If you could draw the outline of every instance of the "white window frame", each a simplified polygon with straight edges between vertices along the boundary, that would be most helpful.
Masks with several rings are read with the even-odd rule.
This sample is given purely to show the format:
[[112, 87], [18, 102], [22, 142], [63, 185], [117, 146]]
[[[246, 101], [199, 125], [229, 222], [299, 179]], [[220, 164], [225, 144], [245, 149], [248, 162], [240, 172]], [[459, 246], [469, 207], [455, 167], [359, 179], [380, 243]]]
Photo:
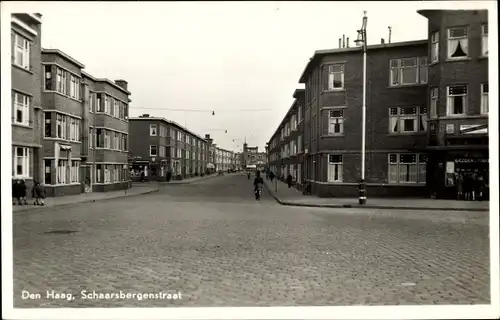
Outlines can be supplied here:
[[157, 133], [158, 127], [157, 129], [157, 124], [150, 124], [150, 136], [157, 136], [157, 135], [158, 131]]
[[[338, 183], [343, 181], [343, 155], [337, 154], [328, 154], [327, 157], [328, 164], [327, 175], [327, 181], [333, 183]], [[340, 157], [340, 161], [334, 161], [336, 156]], [[337, 175], [335, 177], [335, 173], [336, 171]]]
[[[30, 41], [26, 38], [16, 33], [14, 33], [14, 63], [15, 65], [28, 70], [30, 69]], [[18, 54], [22, 55], [20, 56], [22, 57], [18, 58]]]
[[[343, 64], [332, 64], [328, 65], [328, 91], [344, 90], [344, 84], [345, 86], [344, 80], [344, 76], [345, 68]], [[335, 77], [340, 75], [340, 83], [341, 83], [340, 87], [335, 87]]]
[[[401, 107], [393, 107], [389, 108], [389, 134], [404, 134], [422, 132], [427, 132], [427, 108], [424, 106], [403, 106]], [[414, 123], [414, 130], [404, 130], [405, 128], [404, 124], [406, 120], [412, 120]], [[402, 114], [402, 110], [410, 108], [415, 109], [413, 114]], [[394, 115], [394, 109], [397, 109], [397, 113]], [[394, 129], [395, 125], [397, 125], [397, 129], [395, 132]], [[420, 128], [422, 124], [423, 128]]]
[[106, 96], [108, 95], [103, 95], [105, 96], [105, 108], [104, 113], [109, 114], [111, 113], [110, 106], [110, 97]]
[[[14, 147], [13, 154], [13, 177], [16, 178], [30, 178], [30, 172], [29, 168], [30, 164], [30, 148], [24, 147]], [[22, 171], [19, 175], [17, 172], [17, 166], [20, 165], [21, 167], [21, 171]], [[21, 151], [22, 155], [18, 155], [18, 151]]]
[[431, 33], [431, 52], [430, 50], [431, 63], [435, 63], [439, 62], [439, 31], [438, 31]]
[[488, 24], [483, 24], [481, 27], [481, 53], [483, 57], [487, 57], [489, 53], [488, 42]]
[[[447, 33], [448, 38], [447, 45], [448, 48], [447, 53], [447, 58], [450, 60], [455, 60], [468, 59], [469, 57], [469, 52], [468, 31], [468, 27], [466, 26], [458, 26], [456, 27], [448, 28]], [[452, 57], [453, 53], [452, 51], [453, 47], [451, 44], [456, 42], [460, 43], [462, 49], [466, 55], [465, 56], [457, 57]], [[465, 31], [465, 36], [453, 37], [451, 35], [452, 31], [458, 29], [464, 29]]]
[[[150, 145], [150, 156], [157, 156], [158, 152], [158, 148], [157, 145]], [[154, 149], [154, 153], [153, 155], [153, 151]]]
[[432, 87], [430, 90], [430, 105], [429, 103], [430, 109], [430, 119], [436, 119], [438, 116], [438, 108], [439, 92], [439, 88], [437, 87]]
[[68, 160], [64, 159], [59, 159], [57, 165], [57, 184], [68, 184], [68, 178], [69, 180], [68, 173]]
[[80, 161], [76, 160], [71, 160], [70, 177], [70, 183], [78, 183], [80, 182], [79, 177]]
[[[427, 156], [426, 154], [412, 153], [389, 153], [388, 156], [388, 176], [387, 181], [391, 184], [426, 184], [426, 174]], [[402, 172], [401, 171], [402, 166], [406, 166], [406, 176], [410, 177], [411, 173], [411, 166], [415, 166], [413, 167], [416, 168], [416, 177], [415, 181], [411, 180], [402, 181], [401, 176]], [[411, 156], [415, 156], [415, 162], [401, 162], [401, 156]], [[391, 168], [395, 168], [395, 173], [396, 179], [392, 179]], [[395, 161], [391, 161], [391, 156], [395, 156]]]
[[111, 168], [110, 170], [111, 165], [105, 164], [104, 167], [104, 183], [111, 183]]
[[[406, 86], [411, 85], [426, 84], [428, 81], [428, 68], [427, 57], [410, 57], [406, 58], [394, 59], [390, 60], [390, 68], [389, 72], [390, 76], [390, 86], [393, 87]], [[404, 71], [409, 69], [415, 69], [415, 82], [403, 82], [404, 78]], [[409, 62], [413, 60], [414, 61], [414, 65], [410, 65], [402, 66], [406, 63], [403, 62]]]
[[[30, 102], [31, 98], [28, 96], [20, 93], [14, 92], [14, 98], [13, 102], [14, 106], [14, 115], [13, 119], [14, 123], [23, 125], [28, 126], [30, 126]], [[17, 114], [19, 110], [21, 113], [21, 118], [19, 122], [18, 119]]]
[[[447, 95], [447, 105], [446, 112], [447, 116], [465, 116], [467, 112], [468, 104], [468, 86], [466, 85], [456, 85], [452, 86], [448, 86], [446, 91]], [[452, 109], [453, 105], [452, 101], [458, 97], [463, 97], [463, 111], [464, 112], [455, 114], [457, 113], [451, 112], [451, 107]], [[453, 87], [465, 87], [467, 93], [463, 94], [455, 94], [451, 95], [449, 90]]]
[[486, 115], [489, 113], [489, 84], [485, 83], [486, 84], [481, 84], [481, 114]]
[[[334, 110], [328, 110], [328, 135], [343, 135], [344, 133], [344, 110], [342, 109], [336, 109]], [[339, 131], [340, 132], [335, 132], [336, 125], [338, 125]], [[340, 115], [339, 115], [335, 113], [340, 113]]]

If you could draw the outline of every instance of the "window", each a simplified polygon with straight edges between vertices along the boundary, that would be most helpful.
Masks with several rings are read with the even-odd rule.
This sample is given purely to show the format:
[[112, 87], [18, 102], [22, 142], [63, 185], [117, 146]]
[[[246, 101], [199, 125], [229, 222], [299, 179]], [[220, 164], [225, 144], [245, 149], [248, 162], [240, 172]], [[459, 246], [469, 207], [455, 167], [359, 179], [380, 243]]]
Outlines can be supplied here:
[[76, 123], [76, 119], [72, 118], [69, 119], [70, 125], [70, 131], [69, 140], [75, 140], [76, 132], [75, 134]]
[[342, 155], [328, 155], [328, 182], [342, 182]]
[[68, 182], [68, 177], [67, 173], [68, 167], [68, 161], [66, 160], [58, 160], [57, 175], [57, 184], [67, 184]]
[[437, 114], [438, 100], [439, 91], [438, 88], [431, 88], [430, 93], [430, 118], [432, 119], [437, 118]]
[[114, 134], [113, 145], [113, 149], [118, 150], [120, 149], [119, 145], [120, 137], [119, 138], [120, 133], [116, 132]]
[[300, 123], [302, 120], [302, 107], [300, 104], [298, 107], [298, 122]]
[[155, 124], [151, 124], [150, 127], [150, 136], [156, 136], [157, 134], [157, 125]]
[[431, 34], [431, 62], [434, 63], [438, 62], [439, 60], [439, 32], [435, 32]]
[[23, 147], [14, 147], [14, 151], [13, 156], [14, 154], [13, 163], [13, 177], [16, 178], [24, 178], [29, 177], [29, 148]]
[[448, 29], [448, 59], [457, 59], [466, 58], [468, 55], [468, 46], [467, 27], [457, 27]]
[[63, 72], [62, 69], [58, 68], [57, 69], [57, 78], [56, 83], [57, 91], [62, 93], [62, 76]]
[[45, 90], [49, 90], [49, 91], [53, 90], [52, 81], [52, 72], [51, 70], [52, 66], [50, 65], [45, 65], [44, 68], [45, 72], [45, 76], [44, 78], [45, 84], [44, 86]]
[[182, 158], [182, 150], [178, 148], [177, 150], [176, 148], [177, 152], [177, 158]]
[[67, 127], [67, 117], [63, 115], [59, 114], [57, 114], [57, 118], [56, 122], [57, 128], [57, 138], [64, 139], [66, 139]]
[[343, 134], [343, 126], [344, 122], [343, 115], [343, 110], [332, 110], [334, 111], [329, 111], [328, 134], [332, 135], [336, 135]]
[[488, 114], [489, 112], [489, 103], [488, 99], [489, 89], [489, 85], [487, 84], [481, 84], [481, 114]]
[[104, 183], [110, 183], [111, 181], [111, 165], [104, 165]]
[[482, 24], [482, 38], [481, 36], [482, 42], [482, 56], [488, 56], [488, 24], [484, 24], [483, 26]]
[[51, 132], [52, 128], [51, 117], [52, 113], [50, 112], [45, 112], [44, 115], [44, 137], [51, 137]]
[[102, 183], [103, 181], [102, 169], [102, 165], [100, 164], [96, 164], [96, 182], [98, 183]]
[[467, 86], [460, 85], [462, 86], [449, 86], [447, 92], [447, 116], [465, 115], [467, 106]]
[[30, 41], [18, 34], [14, 33], [15, 47], [15, 54], [14, 61], [15, 65], [16, 65], [25, 69], [30, 69], [30, 43], [28, 42]]
[[105, 146], [105, 141], [104, 130], [102, 129], [97, 129], [97, 148], [104, 148]]
[[80, 79], [72, 75], [70, 77], [70, 97], [76, 99], [80, 99]]
[[114, 100], [114, 116], [119, 118], [120, 114], [119, 107], [119, 102], [118, 100]]
[[166, 150], [165, 146], [160, 146], [159, 149], [159, 155], [160, 157], [164, 157], [166, 156], [165, 151]]
[[423, 131], [427, 130], [427, 107], [391, 107], [389, 113], [390, 111], [390, 133], [402, 133]]
[[79, 161], [72, 160], [71, 162], [70, 175], [70, 182], [73, 183], [79, 183], [79, 172], [80, 166]]
[[89, 132], [88, 130], [89, 134], [88, 136], [89, 144], [89, 149], [92, 149], [94, 146], [94, 129], [90, 127], [89, 128]]
[[124, 151], [127, 151], [128, 150], [128, 146], [127, 141], [128, 135], [124, 135]]
[[110, 114], [111, 112], [110, 99], [107, 95], [103, 95], [105, 96], [105, 108], [104, 112], [107, 114]]
[[54, 160], [44, 160], [44, 184], [49, 185], [53, 184], [52, 183], [52, 176], [51, 172], [52, 166], [52, 161]]
[[13, 101], [15, 113], [14, 122], [18, 124], [26, 125], [26, 126], [30, 125], [30, 114], [29, 116], [30, 108], [29, 109], [30, 101], [30, 97], [26, 95], [18, 93], [14, 93]]
[[150, 145], [150, 156], [157, 156], [157, 146], [155, 145]]
[[298, 137], [297, 144], [297, 152], [300, 153], [302, 152], [302, 135]]
[[57, 84], [56, 82], [57, 87], [57, 91], [65, 95], [67, 94], [67, 72], [60, 68], [57, 68]]
[[422, 83], [427, 83], [427, 67], [427, 58], [423, 57], [419, 58], [413, 57], [414, 58], [394, 59], [390, 61], [390, 85], [393, 86], [409, 85]]
[[103, 109], [102, 103], [101, 105], [101, 100], [102, 94], [97, 94], [96, 98], [97, 112], [101, 112], [105, 111]]
[[336, 90], [343, 89], [344, 87], [344, 66], [342, 65], [329, 65], [328, 68], [328, 90]]
[[108, 149], [111, 149], [111, 133], [106, 130], [104, 132], [105, 143], [104, 147]]
[[389, 158], [388, 179], [389, 183], [426, 183], [426, 170], [427, 156], [423, 154], [389, 154]]

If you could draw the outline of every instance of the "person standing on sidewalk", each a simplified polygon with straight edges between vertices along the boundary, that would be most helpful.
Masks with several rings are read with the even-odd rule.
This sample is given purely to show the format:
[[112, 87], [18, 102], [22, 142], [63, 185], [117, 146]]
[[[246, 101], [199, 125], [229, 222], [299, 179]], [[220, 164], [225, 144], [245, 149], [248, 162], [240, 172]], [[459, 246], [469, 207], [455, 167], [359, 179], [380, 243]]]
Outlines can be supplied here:
[[144, 171], [141, 171], [140, 176], [140, 180], [143, 184], [145, 180], [145, 175]]
[[288, 188], [291, 188], [292, 184], [292, 180], [293, 178], [291, 174], [289, 173], [287, 177], [287, 180]]
[[34, 205], [39, 205], [44, 206], [45, 191], [44, 188], [41, 183], [37, 182], [35, 182], [35, 184], [32, 190], [32, 196], [35, 200], [34, 201]]
[[484, 179], [482, 175], [479, 175], [477, 178], [477, 191], [476, 198], [478, 201], [482, 201], [483, 200], [485, 187], [486, 185]]
[[17, 204], [21, 205], [20, 196], [20, 181], [18, 180], [13, 180], [12, 189], [13, 204], [15, 205], [17, 201]]
[[20, 183], [20, 187], [19, 188], [20, 192], [19, 197], [20, 195], [20, 205], [22, 200], [23, 203], [24, 202], [25, 205], [27, 205], [26, 195], [27, 193], [27, 187], [24, 179], [22, 179]]
[[270, 171], [269, 174], [269, 178], [272, 183], [273, 181], [275, 176], [273, 171]]
[[462, 174], [458, 174], [457, 177], [456, 185], [457, 191], [457, 200], [462, 200], [463, 198], [463, 184], [464, 182]]

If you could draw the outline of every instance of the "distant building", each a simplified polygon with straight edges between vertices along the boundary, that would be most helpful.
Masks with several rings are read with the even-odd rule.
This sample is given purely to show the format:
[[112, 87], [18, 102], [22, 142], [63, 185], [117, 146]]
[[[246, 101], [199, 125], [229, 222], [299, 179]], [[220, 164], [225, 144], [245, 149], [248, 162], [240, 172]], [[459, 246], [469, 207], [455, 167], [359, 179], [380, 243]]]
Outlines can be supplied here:
[[129, 163], [131, 168], [131, 172], [134, 181], [140, 179], [141, 172], [143, 172], [147, 180], [161, 181], [166, 180], [167, 172], [171, 172], [173, 179], [181, 179], [200, 175], [205, 172], [207, 167], [208, 145], [207, 140], [174, 122], [160, 117], [154, 117], [147, 114], [138, 117], [130, 118], [130, 134], [131, 138]]
[[265, 152], [258, 152], [258, 148], [257, 146], [253, 147], [249, 147], [247, 143], [243, 143], [243, 168], [253, 168], [264, 169], [267, 165], [267, 161], [266, 163], [267, 156]]

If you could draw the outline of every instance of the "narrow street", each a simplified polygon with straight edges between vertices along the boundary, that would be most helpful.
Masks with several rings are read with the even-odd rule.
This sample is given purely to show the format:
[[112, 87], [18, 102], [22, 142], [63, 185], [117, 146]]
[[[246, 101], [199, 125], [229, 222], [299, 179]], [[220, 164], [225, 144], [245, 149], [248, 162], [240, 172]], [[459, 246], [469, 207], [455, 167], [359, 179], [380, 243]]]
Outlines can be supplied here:
[[[253, 200], [252, 183], [242, 173], [213, 178], [191, 184], [161, 185], [159, 192], [65, 207], [14, 215], [14, 307], [119, 307], [222, 306], [284, 306], [438, 304], [472, 304], [489, 303], [489, 257], [488, 212], [441, 212], [351, 209], [306, 208], [279, 206], [264, 189], [262, 202]], [[81, 290], [100, 293], [181, 293], [181, 299], [81, 299]], [[62, 293], [71, 293], [76, 299], [46, 299], [46, 290]], [[22, 299], [22, 290], [33, 294], [40, 293], [41, 299]]]

